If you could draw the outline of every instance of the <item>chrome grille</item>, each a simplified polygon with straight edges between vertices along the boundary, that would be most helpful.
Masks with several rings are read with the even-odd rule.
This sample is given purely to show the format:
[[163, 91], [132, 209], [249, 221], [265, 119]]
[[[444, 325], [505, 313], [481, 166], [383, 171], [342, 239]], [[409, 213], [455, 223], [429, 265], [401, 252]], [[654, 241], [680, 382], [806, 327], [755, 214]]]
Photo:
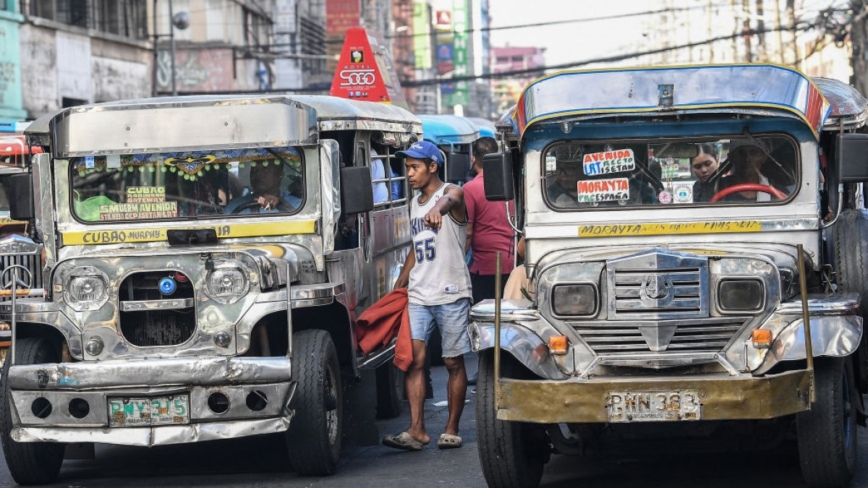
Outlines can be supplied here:
[[658, 249], [623, 257], [607, 260], [606, 265], [606, 273], [608, 297], [608, 320], [665, 320], [687, 318], [701, 319], [709, 317], [708, 268], [708, 257], [699, 256]]
[[[614, 276], [614, 289], [615, 309], [618, 314], [644, 313], [654, 311], [674, 311], [698, 313], [701, 309], [702, 282], [699, 268], [689, 268], [687, 269], [669, 270], [653, 272], [643, 271], [615, 271]], [[668, 287], [665, 297], [650, 296], [647, 291], [653, 279], [657, 281], [657, 288]]]
[[602, 355], [616, 355], [620, 353], [653, 352], [660, 353], [667, 351], [675, 353], [694, 352], [717, 352], [724, 348], [748, 318], [739, 318], [727, 317], [689, 321], [685, 320], [627, 323], [594, 321], [590, 322], [571, 322], [571, 326], [596, 353]]
[[[0, 255], [0, 273], [4, 272], [11, 266], [17, 265], [26, 268], [30, 273], [30, 277], [26, 276], [26, 273], [20, 272], [18, 277], [17, 290], [28, 288], [28, 283], [30, 289], [37, 290], [43, 289], [43, 279], [41, 269], [41, 258], [39, 254], [17, 254], [15, 255]], [[5, 288], [11, 289], [11, 276], [3, 275], [2, 283]], [[0, 297], [0, 301], [6, 301], [11, 299], [11, 297]], [[13, 270], [8, 273], [13, 273]]]

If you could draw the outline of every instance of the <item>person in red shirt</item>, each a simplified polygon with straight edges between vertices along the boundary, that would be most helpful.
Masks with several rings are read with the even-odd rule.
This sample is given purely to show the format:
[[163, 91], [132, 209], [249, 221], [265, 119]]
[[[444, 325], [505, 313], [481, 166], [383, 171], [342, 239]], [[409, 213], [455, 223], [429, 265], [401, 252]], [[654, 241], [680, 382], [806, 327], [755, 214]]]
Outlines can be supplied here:
[[[483, 158], [485, 154], [497, 152], [497, 144], [494, 138], [484, 137], [476, 141], [471, 158], [472, 165], [477, 174], [475, 178], [463, 187], [468, 219], [466, 248], [472, 249], [472, 264], [470, 268], [472, 287], [473, 303], [486, 299], [493, 299], [495, 295], [496, 253], [502, 252], [501, 286], [505, 285], [514, 263], [514, 232], [508, 221], [504, 202], [486, 200], [484, 192]], [[510, 213], [514, 215], [514, 201], [509, 201]]]

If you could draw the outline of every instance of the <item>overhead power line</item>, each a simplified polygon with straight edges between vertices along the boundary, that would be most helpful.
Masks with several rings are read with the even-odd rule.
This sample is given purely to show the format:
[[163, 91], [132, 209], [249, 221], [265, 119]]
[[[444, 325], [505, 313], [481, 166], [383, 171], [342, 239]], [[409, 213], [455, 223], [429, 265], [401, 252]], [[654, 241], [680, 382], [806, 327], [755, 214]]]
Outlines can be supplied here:
[[555, 65], [494, 73], [421, 80], [401, 80], [401, 87], [416, 87], [447, 84], [463, 81], [469, 81], [481, 79], [493, 79], [508, 78], [523, 75], [542, 73], [548, 71], [569, 69], [597, 63], [611, 63], [639, 57], [706, 45], [721, 41], [729, 40], [766, 33], [782, 31], [804, 31], [816, 27], [817, 24], [813, 23], [795, 27], [780, 27], [765, 29], [754, 29], [728, 35], [720, 36], [696, 42], [650, 50], [609, 56]]

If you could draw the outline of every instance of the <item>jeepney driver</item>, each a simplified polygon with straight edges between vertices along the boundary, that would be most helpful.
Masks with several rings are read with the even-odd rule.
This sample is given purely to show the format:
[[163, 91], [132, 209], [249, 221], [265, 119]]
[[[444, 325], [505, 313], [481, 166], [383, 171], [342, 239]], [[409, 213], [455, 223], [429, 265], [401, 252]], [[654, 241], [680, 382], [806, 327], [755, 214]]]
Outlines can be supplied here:
[[259, 162], [250, 169], [250, 182], [251, 192], [241, 197], [234, 199], [225, 207], [224, 214], [246, 214], [256, 212], [261, 213], [290, 212], [298, 208], [301, 204], [301, 199], [291, 193], [281, 190], [281, 183], [285, 176], [282, 163], [275, 161], [270, 162]]
[[[732, 162], [732, 174], [722, 179], [721, 184], [721, 189], [744, 183], [754, 183], [773, 187], [789, 195], [794, 191], [793, 178], [785, 173], [785, 172], [771, 155], [767, 141], [752, 141], [732, 140], [728, 157]], [[725, 201], [756, 201], [761, 202], [773, 200], [771, 195], [765, 192], [749, 191], [743, 191], [724, 197]]]
[[555, 173], [555, 181], [546, 188], [548, 200], [558, 207], [578, 207], [578, 182], [582, 174], [583, 169], [581, 161], [569, 160], [571, 161], [558, 160]]

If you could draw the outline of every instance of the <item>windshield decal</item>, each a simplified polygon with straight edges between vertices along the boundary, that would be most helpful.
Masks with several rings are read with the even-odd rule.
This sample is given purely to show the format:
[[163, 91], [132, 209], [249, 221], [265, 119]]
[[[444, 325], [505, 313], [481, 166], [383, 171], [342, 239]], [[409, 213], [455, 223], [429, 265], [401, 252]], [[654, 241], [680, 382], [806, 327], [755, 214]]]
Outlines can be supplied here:
[[613, 179], [606, 179], [582, 181], [578, 181], [578, 199], [579, 203], [611, 202], [625, 201], [629, 199], [629, 183], [627, 178], [615, 178]]
[[581, 225], [578, 230], [579, 237], [610, 237], [656, 235], [728, 233], [746, 233], [760, 232], [763, 224], [759, 221], [722, 221], [720, 222], [694, 222], [672, 223], [645, 223], [601, 225]]
[[628, 172], [635, 170], [635, 161], [634, 154], [632, 149], [618, 150], [586, 154], [583, 159], [583, 164], [584, 174], [589, 176]]

